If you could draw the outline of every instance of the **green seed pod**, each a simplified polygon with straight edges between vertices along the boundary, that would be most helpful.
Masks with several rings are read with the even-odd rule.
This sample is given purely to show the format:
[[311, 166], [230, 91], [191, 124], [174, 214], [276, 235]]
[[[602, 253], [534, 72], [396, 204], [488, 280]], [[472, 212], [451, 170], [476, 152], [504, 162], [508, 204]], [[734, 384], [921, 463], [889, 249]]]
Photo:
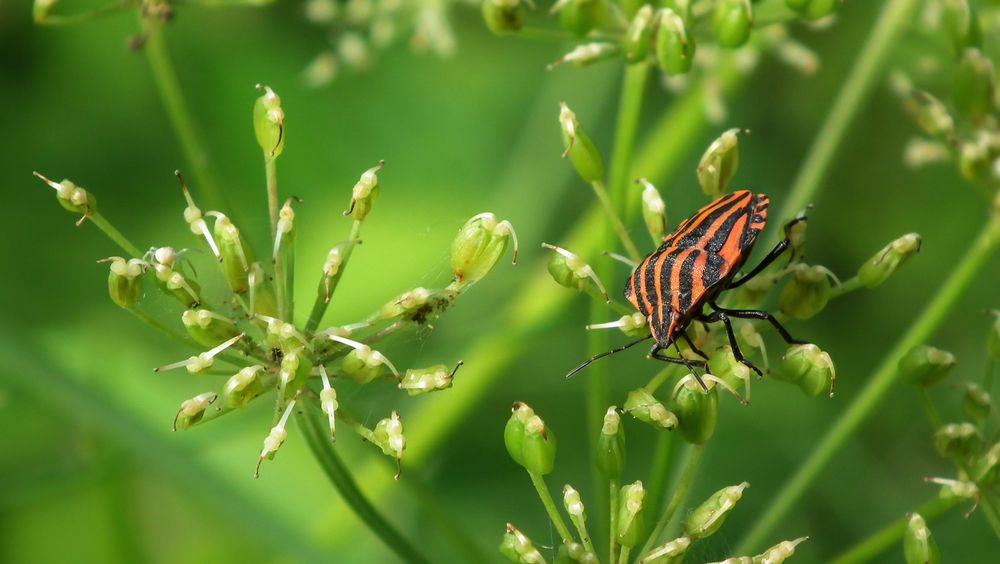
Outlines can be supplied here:
[[230, 408], [242, 408], [264, 391], [259, 374], [265, 370], [262, 365], [253, 365], [241, 369], [227, 380], [222, 392], [223, 404]]
[[794, 555], [797, 546], [808, 539], [808, 537], [801, 537], [796, 539], [783, 541], [771, 547], [762, 553], [752, 558], [752, 564], [781, 564], [787, 559]]
[[584, 545], [574, 542], [566, 544], [566, 542], [558, 547], [555, 564], [598, 564], [599, 561], [594, 553], [588, 551]]
[[127, 261], [121, 257], [112, 257], [99, 262], [110, 262], [108, 284], [109, 296], [114, 303], [123, 308], [128, 309], [133, 308], [141, 295], [142, 285], [142, 275], [146, 266], [144, 262], [138, 259], [131, 259]]
[[721, 46], [729, 48], [741, 47], [749, 39], [753, 18], [750, 0], [717, 0], [712, 20], [713, 33]]
[[382, 374], [383, 363], [377, 361], [370, 355], [377, 352], [368, 348], [366, 349], [356, 349], [349, 352], [343, 359], [341, 363], [342, 371], [345, 376], [360, 384], [366, 384], [371, 382]]
[[234, 321], [207, 309], [188, 309], [183, 312], [181, 319], [189, 335], [199, 344], [210, 347], [227, 340], [239, 334], [240, 330]]
[[666, 407], [644, 388], [639, 388], [629, 393], [624, 404], [624, 411], [632, 415], [635, 419], [649, 424], [658, 430], [671, 430], [678, 426], [678, 416], [666, 409]]
[[582, 291], [586, 291], [589, 285], [587, 280], [591, 281], [606, 302], [610, 302], [606, 289], [590, 265], [568, 250], [542, 242], [542, 247], [554, 252], [548, 264], [548, 270], [553, 279], [559, 284], [565, 287]]
[[718, 491], [696, 509], [685, 519], [684, 526], [685, 534], [695, 540], [707, 538], [716, 532], [722, 525], [728, 515], [742, 497], [743, 492], [749, 485], [747, 481], [738, 485], [726, 487]]
[[[381, 449], [385, 455], [393, 457], [397, 460], [397, 469], [406, 446], [405, 437], [403, 433], [403, 426], [397, 412], [393, 411], [390, 417], [380, 420], [376, 425], [372, 434], [372, 442]], [[395, 479], [399, 479], [398, 471]]]
[[445, 365], [441, 364], [427, 368], [407, 370], [397, 386], [411, 396], [448, 389], [452, 386], [454, 376], [463, 363], [459, 361], [453, 369], [449, 370]]
[[921, 515], [914, 513], [909, 515], [903, 537], [903, 550], [906, 564], [939, 564], [941, 560], [938, 547], [930, 531]]
[[989, 331], [987, 339], [987, 352], [990, 358], [994, 361], [1000, 361], [1000, 311], [994, 310], [990, 312], [994, 319], [993, 323]]
[[651, 237], [656, 242], [661, 241], [666, 232], [667, 224], [666, 226], [665, 204], [658, 190], [644, 178], [637, 181], [644, 186], [642, 197], [642, 214], [644, 222]]
[[560, 24], [562, 28], [579, 37], [583, 37], [591, 30], [599, 26], [607, 9], [601, 0], [561, 0], [554, 5], [551, 13], [558, 11]]
[[496, 35], [501, 36], [519, 31], [523, 27], [525, 16], [523, 6], [520, 0], [484, 0], [481, 9], [483, 20], [489, 30]]
[[984, 422], [988, 417], [991, 411], [991, 399], [989, 393], [979, 386], [973, 383], [966, 383], [962, 404], [963, 413], [971, 420], [978, 424]]
[[669, 542], [653, 549], [639, 561], [643, 563], [670, 564], [681, 564], [692, 541], [690, 537], [684, 535]]
[[198, 395], [190, 399], [183, 401], [173, 421], [173, 431], [182, 430], [186, 430], [202, 419], [207, 408], [215, 402], [217, 398], [217, 394], [210, 392], [206, 392]]
[[530, 418], [534, 416], [534, 411], [527, 405], [522, 402], [516, 402], [512, 410], [512, 414], [507, 423], [504, 430], [504, 442], [507, 450], [512, 459], [520, 465], [525, 466], [523, 454], [523, 449], [525, 434], [525, 424]]
[[786, 0], [786, 5], [791, 9], [807, 19], [815, 21], [830, 15], [837, 9], [842, 0]]
[[952, 103], [959, 114], [966, 117], [976, 124], [981, 124], [986, 117], [994, 112], [997, 108], [995, 88], [995, 81], [993, 63], [980, 50], [973, 48], [967, 48], [962, 53], [955, 74], [952, 87]]
[[697, 176], [703, 192], [711, 198], [717, 198], [724, 194], [729, 183], [736, 173], [739, 162], [739, 154], [738, 139], [739, 129], [734, 128], [726, 131], [718, 138], [712, 142], [703, 154], [697, 168]]
[[200, 288], [194, 280], [189, 280], [180, 273], [173, 269], [175, 254], [171, 247], [160, 247], [154, 253], [154, 261], [150, 265], [154, 270], [156, 282], [164, 292], [177, 300], [188, 309], [200, 305]]
[[272, 285], [263, 270], [259, 262], [253, 262], [250, 266], [247, 279], [249, 291], [248, 296], [251, 316], [260, 315], [270, 317], [275, 317], [278, 315], [277, 308], [277, 300]]
[[423, 324], [437, 317], [440, 312], [447, 308], [458, 294], [452, 290], [429, 290], [425, 288], [419, 287], [406, 292], [384, 305], [380, 308], [379, 317], [386, 321], [401, 318]]
[[828, 390], [831, 397], [833, 396], [836, 375], [835, 368], [829, 355], [814, 344], [800, 344], [790, 346], [782, 359], [782, 369], [781, 373], [784, 379], [798, 383], [802, 390], [812, 396], [816, 396], [824, 391]]
[[524, 564], [544, 564], [545, 560], [541, 554], [533, 545], [532, 541], [508, 522], [506, 528], [506, 532], [500, 547], [500, 552], [513, 562]]
[[793, 267], [792, 275], [784, 287], [779, 297], [779, 306], [781, 311], [793, 319], [805, 320], [811, 318], [821, 311], [827, 304], [831, 296], [833, 274], [823, 266], [810, 266], [800, 263]]
[[981, 46], [981, 34], [978, 16], [969, 4], [968, 0], [943, 0], [942, 5], [943, 10], [941, 24], [943, 31], [954, 54], [959, 57], [966, 48]]
[[625, 55], [627, 63], [637, 63], [645, 60], [649, 54], [655, 28], [655, 14], [653, 6], [647, 4], [639, 8], [632, 19], [627, 29], [625, 37]]
[[643, 540], [646, 530], [643, 509], [645, 491], [641, 481], [637, 481], [631, 484], [622, 487], [619, 494], [618, 518], [616, 524], [617, 528], [616, 532], [618, 541], [622, 546], [633, 547]]
[[86, 190], [76, 185], [71, 181], [65, 179], [61, 182], [55, 182], [37, 172], [33, 172], [34, 175], [54, 189], [55, 189], [58, 203], [65, 209], [73, 213], [83, 215], [77, 223], [78, 226], [87, 218], [97, 213], [97, 207], [96, 198]]
[[524, 425], [525, 432], [522, 448], [523, 465], [530, 472], [541, 475], [546, 475], [552, 472], [556, 451], [556, 438], [551, 429], [547, 429], [542, 419], [535, 415], [527, 419]]
[[898, 367], [901, 380], [907, 383], [927, 387], [935, 385], [946, 377], [956, 363], [956, 359], [952, 353], [925, 345], [921, 345], [912, 349], [900, 359]]
[[259, 471], [261, 464], [265, 459], [272, 460], [286, 439], [288, 434], [286, 429], [287, 421], [294, 407], [296, 399], [289, 401], [278, 423], [273, 426], [264, 440], [255, 471], [254, 478], [259, 478]]
[[941, 426], [935, 434], [935, 447], [941, 456], [960, 461], [969, 460], [979, 449], [982, 444], [982, 438], [977, 427], [970, 423], [952, 423]]
[[623, 472], [625, 460], [625, 439], [624, 430], [621, 424], [620, 417], [615, 406], [610, 406], [604, 417], [601, 432], [599, 436], [596, 451], [596, 464], [603, 477], [610, 479], [619, 479]]
[[575, 169], [582, 179], [587, 182], [599, 181], [603, 175], [603, 162], [600, 154], [585, 131], [581, 128], [576, 116], [565, 103], [561, 101], [560, 106], [559, 121], [561, 129], [564, 149], [563, 158], [569, 158]]
[[729, 345], [725, 345], [719, 347], [710, 353], [708, 362], [713, 370], [712, 374], [727, 384], [731, 388], [736, 389], [743, 387], [749, 397], [750, 381], [750, 369], [745, 365], [736, 360]]
[[516, 264], [518, 247], [516, 235], [509, 221], [499, 221], [495, 215], [487, 212], [472, 217], [462, 226], [452, 244], [450, 254], [451, 266], [458, 288], [477, 282], [487, 275], [496, 265], [507, 249], [508, 244], [512, 239], [514, 248], [512, 264]]
[[[503, 535], [499, 549], [500, 553], [504, 556], [511, 562], [518, 564], [521, 562], [521, 557], [516, 548], [517, 541], [515, 536], [508, 532]], [[484, 13], [485, 9], [486, 4], [484, 4]]]
[[307, 354], [301, 349], [284, 353], [282, 358], [278, 378], [279, 391], [282, 395], [284, 401], [290, 401], [305, 384], [308, 380], [313, 367], [313, 363]]
[[660, 68], [668, 75], [686, 74], [691, 68], [696, 48], [694, 37], [687, 34], [685, 22], [675, 11], [669, 8], [664, 8], [659, 11], [659, 23], [655, 39], [656, 55]]
[[704, 444], [713, 435], [718, 419], [718, 393], [711, 381], [705, 381], [708, 391], [703, 390], [694, 378], [685, 377], [678, 382], [674, 392], [674, 404], [679, 427], [684, 439], [690, 443], [698, 445]]
[[914, 90], [908, 98], [905, 105], [907, 109], [913, 116], [920, 129], [929, 135], [949, 140], [954, 136], [955, 130], [954, 121], [947, 108], [939, 99], [924, 91]]
[[370, 212], [380, 192], [380, 187], [377, 174], [384, 167], [384, 159], [375, 166], [365, 171], [360, 177], [352, 189], [352, 197], [349, 204], [348, 209], [343, 212], [344, 217], [351, 217], [357, 221], [363, 221]]
[[214, 212], [207, 213], [216, 217], [213, 231], [218, 245], [221, 258], [220, 267], [224, 276], [233, 292], [239, 294], [245, 293], [249, 289], [248, 277], [250, 265], [254, 260], [253, 253], [238, 229], [225, 214]]
[[256, 137], [259, 145], [264, 153], [266, 159], [271, 160], [275, 159], [281, 154], [284, 144], [283, 124], [284, 116], [279, 98], [270, 87], [259, 84], [255, 87], [265, 93], [255, 101], [253, 112], [253, 123]]

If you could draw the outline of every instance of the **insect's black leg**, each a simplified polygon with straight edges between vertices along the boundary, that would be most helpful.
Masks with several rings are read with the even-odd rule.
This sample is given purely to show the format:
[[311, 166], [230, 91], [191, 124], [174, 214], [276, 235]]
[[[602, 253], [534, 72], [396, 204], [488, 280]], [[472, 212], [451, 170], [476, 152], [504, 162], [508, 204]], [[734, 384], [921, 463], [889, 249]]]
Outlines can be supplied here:
[[709, 357], [701, 350], [696, 346], [690, 338], [686, 332], [681, 333], [683, 338], [691, 350], [696, 354], [705, 360], [705, 368], [706, 372], [712, 373], [708, 363]]
[[707, 363], [704, 361], [691, 360], [681, 357], [673, 357], [657, 354], [660, 351], [664, 349], [657, 344], [654, 344], [649, 353], [649, 357], [655, 359], [675, 364], [684, 365], [691, 373], [695, 378], [704, 391], [708, 391], [707, 387], [704, 383], [695, 369], [696, 366], [702, 368], [703, 370], [707, 368]]
[[807, 344], [807, 342], [793, 338], [774, 316], [767, 312], [758, 310], [733, 310], [721, 308], [715, 302], [708, 304], [714, 309], [731, 317], [751, 319], [759, 319], [768, 321], [778, 332], [787, 344]]
[[624, 351], [633, 346], [650, 338], [652, 336], [647, 336], [627, 344], [594, 356], [579, 365], [566, 375], [567, 379], [573, 376], [585, 368], [593, 362], [601, 358]]
[[788, 247], [791, 243], [790, 236], [791, 228], [798, 223], [807, 219], [805, 216], [798, 216], [784, 226], [785, 238], [781, 241], [762, 259], [760, 263], [747, 274], [729, 284], [728, 289], [739, 287], [760, 273], [777, 259]]
[[739, 362], [752, 370], [759, 376], [763, 376], [762, 371], [744, 357], [739, 347], [729, 318], [726, 312], [718, 310], [709, 315], [702, 317], [703, 320], [709, 322], [721, 321], [725, 327], [734, 358]]

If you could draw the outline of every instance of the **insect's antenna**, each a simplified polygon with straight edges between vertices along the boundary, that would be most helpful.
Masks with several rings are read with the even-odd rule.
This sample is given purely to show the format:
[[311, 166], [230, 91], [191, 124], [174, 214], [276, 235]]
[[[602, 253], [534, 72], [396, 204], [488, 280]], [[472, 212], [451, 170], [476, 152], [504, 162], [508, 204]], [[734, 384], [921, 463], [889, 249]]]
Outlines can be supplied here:
[[617, 348], [599, 354], [589, 359], [578, 366], [568, 373], [565, 378], [569, 378], [581, 371], [593, 362], [599, 359], [625, 350], [637, 344], [652, 338], [652, 335], [647, 336]]

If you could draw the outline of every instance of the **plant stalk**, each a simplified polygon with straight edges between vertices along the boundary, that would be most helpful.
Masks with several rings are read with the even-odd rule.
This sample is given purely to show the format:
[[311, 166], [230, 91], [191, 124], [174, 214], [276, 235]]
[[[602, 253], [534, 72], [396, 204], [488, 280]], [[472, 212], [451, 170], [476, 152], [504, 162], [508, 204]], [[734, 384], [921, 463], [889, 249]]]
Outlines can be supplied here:
[[693, 445], [688, 452], [683, 468], [668, 504], [658, 520], [639, 554], [644, 556], [657, 546], [659, 539], [674, 515], [686, 499], [691, 485], [698, 470], [704, 450], [704, 445]]
[[96, 212], [87, 218], [119, 247], [133, 258], [139, 258], [144, 254], [133, 244], [105, 218], [99, 213]]
[[528, 470], [528, 474], [549, 517], [561, 539], [563, 544], [568, 544], [573, 542], [573, 537], [564, 521], [555, 504], [543, 476], [535, 472]]
[[[907, 518], [903, 517], [896, 520], [849, 549], [834, 559], [831, 564], [862, 564], [873, 560], [888, 550], [898, 545], [907, 528]], [[920, 514], [928, 524], [946, 513], [960, 502], [960, 498], [946, 498], [934, 497], [917, 508], [914, 512]]]

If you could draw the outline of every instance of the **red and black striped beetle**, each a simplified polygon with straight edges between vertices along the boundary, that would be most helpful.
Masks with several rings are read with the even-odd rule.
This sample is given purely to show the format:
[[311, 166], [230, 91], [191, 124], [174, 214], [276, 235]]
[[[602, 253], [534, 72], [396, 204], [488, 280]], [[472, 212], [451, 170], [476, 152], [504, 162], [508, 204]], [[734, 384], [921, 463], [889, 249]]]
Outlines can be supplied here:
[[[724, 323], [734, 358], [760, 375], [761, 371], [742, 356], [729, 318], [762, 319], [768, 321], [788, 344], [799, 344], [770, 313], [758, 310], [737, 310], [722, 308], [715, 302], [720, 293], [742, 285], [761, 272], [781, 255], [790, 244], [790, 228], [806, 217], [798, 217], [785, 225], [785, 237], [748, 274], [733, 280], [747, 259], [760, 233], [766, 225], [769, 197], [742, 189], [720, 197], [680, 223], [678, 227], [663, 239], [663, 243], [637, 266], [625, 284], [624, 297], [647, 319], [651, 335], [593, 357], [569, 373], [567, 377], [574, 375], [595, 360], [627, 349], [650, 338], [656, 340], [648, 355], [655, 359], [687, 366], [701, 383], [694, 366], [708, 370], [707, 355], [696, 347], [685, 331], [692, 321]], [[681, 356], [671, 357], [659, 353], [675, 343], [682, 338], [694, 353], [705, 360], [689, 360]], [[706, 305], [713, 310], [707, 315], [703, 310]]]

